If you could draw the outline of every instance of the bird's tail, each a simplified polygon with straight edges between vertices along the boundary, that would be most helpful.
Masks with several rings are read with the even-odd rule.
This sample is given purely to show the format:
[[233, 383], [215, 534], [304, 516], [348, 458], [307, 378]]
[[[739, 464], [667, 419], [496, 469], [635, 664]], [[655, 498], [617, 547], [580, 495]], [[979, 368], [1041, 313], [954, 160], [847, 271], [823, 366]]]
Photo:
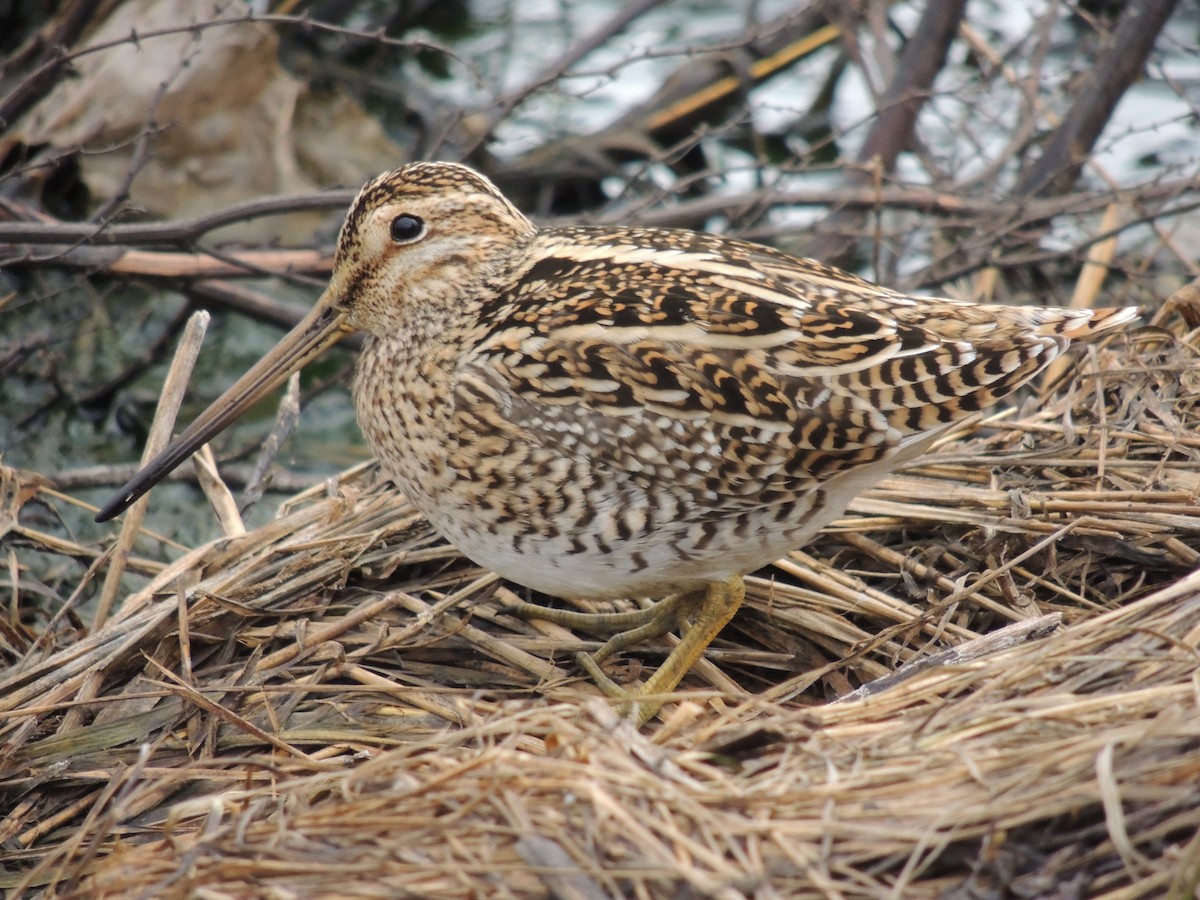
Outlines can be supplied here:
[[1138, 318], [1140, 311], [1137, 307], [1112, 307], [1114, 308], [1087, 309], [1047, 308], [1039, 311], [1040, 323], [1036, 333], [1046, 336], [1060, 336], [1070, 342], [1091, 340], [1131, 322]]

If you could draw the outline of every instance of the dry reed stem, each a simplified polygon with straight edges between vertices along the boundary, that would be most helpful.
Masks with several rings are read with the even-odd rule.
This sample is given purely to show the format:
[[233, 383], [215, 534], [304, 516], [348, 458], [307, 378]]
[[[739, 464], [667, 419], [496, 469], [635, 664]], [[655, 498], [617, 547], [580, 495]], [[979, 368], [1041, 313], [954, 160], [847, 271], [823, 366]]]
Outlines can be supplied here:
[[[206, 311], [198, 311], [189, 318], [167, 374], [142, 455], [141, 463], [145, 465], [167, 445], [211, 316]], [[122, 520], [121, 527], [94, 616], [95, 627], [100, 628], [107, 619], [124, 573], [126, 561], [146, 510], [148, 498], [144, 497], [134, 503]]]

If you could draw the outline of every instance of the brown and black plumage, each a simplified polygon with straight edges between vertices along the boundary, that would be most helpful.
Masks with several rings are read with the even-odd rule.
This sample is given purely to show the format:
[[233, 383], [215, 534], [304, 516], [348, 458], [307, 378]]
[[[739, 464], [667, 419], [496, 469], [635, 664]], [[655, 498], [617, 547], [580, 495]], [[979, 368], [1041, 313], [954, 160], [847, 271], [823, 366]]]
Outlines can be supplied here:
[[[368, 333], [353, 391], [359, 422], [386, 473], [439, 530], [467, 556], [520, 584], [557, 596], [669, 598], [663, 604], [609, 622], [623, 630], [594, 656], [579, 660], [609, 693], [621, 693], [598, 668], [604, 658], [638, 640], [682, 625], [683, 640], [641, 690], [630, 714], [644, 722], [659, 706], [652, 696], [672, 690], [740, 605], [744, 575], [804, 543], [863, 489], [898, 465], [919, 456], [948, 426], [1015, 390], [1076, 341], [1129, 322], [1134, 309], [1084, 310], [996, 306], [899, 294], [832, 268], [759, 245], [687, 231], [612, 227], [535, 228], [486, 178], [459, 164], [413, 163], [369, 181], [353, 204], [342, 229], [331, 284], [308, 317], [112, 500], [100, 517], [114, 516], [284, 377], [353, 330]], [[539, 614], [573, 624], [580, 616], [544, 610]]]

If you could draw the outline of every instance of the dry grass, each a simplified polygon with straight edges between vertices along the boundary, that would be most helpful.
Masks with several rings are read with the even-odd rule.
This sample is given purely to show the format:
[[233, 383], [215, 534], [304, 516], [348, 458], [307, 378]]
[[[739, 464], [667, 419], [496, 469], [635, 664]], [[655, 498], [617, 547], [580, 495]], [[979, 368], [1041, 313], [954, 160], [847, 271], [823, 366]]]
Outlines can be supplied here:
[[[360, 896], [1193, 897], [1200, 881], [1200, 342], [1175, 321], [1085, 352], [1076, 370], [1018, 411], [962, 429], [925, 462], [879, 485], [818, 542], [752, 579], [748, 605], [685, 684], [684, 696], [641, 734], [620, 719], [569, 661], [598, 639], [507, 615], [514, 593], [446, 547], [369, 466], [350, 471], [331, 489], [298, 495], [269, 526], [189, 550], [165, 566], [131, 557], [129, 570], [154, 576], [92, 634], [67, 615], [33, 633], [10, 620], [5, 639], [12, 663], [0, 676], [2, 889], [51, 896]], [[97, 559], [97, 549], [22, 523], [24, 505], [71, 503], [30, 474], [4, 470], [3, 515], [21, 544], [79, 559]], [[626, 678], [663, 658], [662, 643], [624, 657]]]

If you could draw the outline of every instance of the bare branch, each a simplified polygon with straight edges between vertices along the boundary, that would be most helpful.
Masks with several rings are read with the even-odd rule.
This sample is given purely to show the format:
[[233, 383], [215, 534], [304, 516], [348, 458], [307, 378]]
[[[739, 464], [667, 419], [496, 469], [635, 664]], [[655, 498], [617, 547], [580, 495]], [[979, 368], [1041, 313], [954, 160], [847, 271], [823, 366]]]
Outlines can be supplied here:
[[1158, 36], [1177, 4], [1177, 0], [1129, 0], [1106, 50], [1091, 68], [1076, 102], [1055, 131], [1039, 160], [1024, 173], [1016, 188], [1016, 194], [1045, 196], [1063, 192], [1073, 185], [1118, 102], [1141, 72]]
[[[857, 187], [880, 179], [894, 169], [898, 155], [911, 145], [917, 115], [931, 93], [934, 80], [941, 70], [962, 18], [966, 0], [929, 0], [906, 48], [900, 66], [886, 92], [876, 118], [857, 155], [859, 166], [846, 169], [845, 180], [849, 185]], [[805, 248], [808, 255], [835, 263], [842, 260], [853, 240], [843, 233], [846, 226], [858, 220], [858, 214], [842, 209], [830, 215], [822, 225], [822, 232]]]

